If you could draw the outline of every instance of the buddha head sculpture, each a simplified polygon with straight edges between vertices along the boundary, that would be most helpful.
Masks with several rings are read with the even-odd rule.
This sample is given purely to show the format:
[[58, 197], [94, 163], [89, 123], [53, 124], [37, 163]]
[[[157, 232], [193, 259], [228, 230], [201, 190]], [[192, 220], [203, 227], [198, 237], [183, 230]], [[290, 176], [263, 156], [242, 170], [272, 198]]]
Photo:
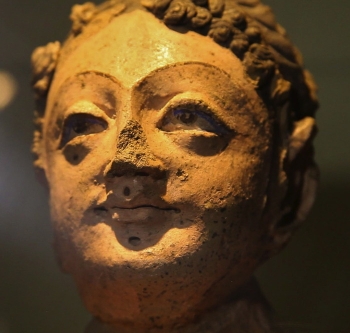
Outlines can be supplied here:
[[[301, 56], [288, 39], [282, 27], [277, 24], [269, 8], [256, 0], [116, 0], [96, 6], [91, 3], [74, 6], [71, 15], [73, 25], [69, 37], [62, 46], [57, 42], [35, 50], [32, 58], [37, 106], [34, 143], [35, 165], [41, 180], [48, 186], [54, 234], [54, 247], [62, 270], [72, 275], [86, 307], [96, 319], [88, 332], [246, 332], [242, 327], [250, 327], [250, 332], [268, 332], [269, 322], [264, 317], [266, 306], [252, 277], [255, 269], [285, 246], [312, 206], [317, 182], [317, 169], [314, 163], [312, 142], [315, 132], [316, 89], [310, 74], [303, 68]], [[260, 317], [252, 314], [254, 304], [259, 304]]]

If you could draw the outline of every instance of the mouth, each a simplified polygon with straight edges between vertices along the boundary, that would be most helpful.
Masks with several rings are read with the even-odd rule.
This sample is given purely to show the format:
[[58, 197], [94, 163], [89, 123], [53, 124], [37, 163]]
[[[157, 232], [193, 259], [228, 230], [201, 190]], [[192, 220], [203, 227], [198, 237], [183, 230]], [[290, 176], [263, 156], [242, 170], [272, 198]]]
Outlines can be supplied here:
[[115, 205], [109, 207], [107, 205], [99, 206], [93, 208], [94, 213], [99, 216], [107, 217], [107, 216], [111, 217], [114, 222], [123, 223], [142, 223], [146, 222], [151, 223], [154, 221], [159, 221], [165, 219], [167, 215], [172, 213], [179, 214], [180, 210], [176, 208], [168, 206], [162, 206], [147, 204], [138, 205], [127, 203]]
[[115, 193], [111, 191], [112, 192], [108, 193], [106, 199], [101, 202], [96, 202], [93, 209], [95, 213], [108, 213], [112, 214], [118, 212], [123, 213], [121, 212], [129, 213], [141, 211], [149, 211], [170, 212], [179, 213], [180, 211], [179, 209], [171, 205], [158, 196], [147, 197], [143, 195], [138, 195], [131, 199], [118, 197]]
[[156, 206], [152, 205], [139, 205], [137, 206], [132, 206], [128, 207], [122, 206], [115, 206], [111, 208], [114, 209], [128, 209], [133, 210], [145, 208], [149, 208], [156, 209], [160, 210], [169, 211], [179, 212], [179, 209], [173, 208], [172, 207], [166, 208]]
[[152, 205], [146, 205], [128, 206], [124, 206], [120, 205], [122, 206], [113, 206], [109, 209], [104, 206], [98, 206], [93, 209], [95, 213], [110, 212], [119, 211], [117, 210], [124, 211], [122, 210], [129, 211], [135, 211], [143, 209], [151, 209], [163, 211], [171, 211], [176, 213], [180, 213], [180, 210], [176, 208], [170, 207], [160, 207]]
[[[118, 235], [118, 238], [122, 245], [128, 248], [136, 250], [146, 247], [154, 241], [153, 238], [159, 234], [159, 230], [161, 230], [174, 218], [173, 214], [179, 215], [175, 219], [179, 219], [180, 210], [176, 208], [163, 206], [163, 207], [149, 204], [139, 205], [132, 205], [127, 203], [123, 205], [103, 206], [96, 206], [93, 210], [96, 215], [108, 220], [109, 220], [115, 231]], [[152, 238], [152, 233], [155, 236]]]

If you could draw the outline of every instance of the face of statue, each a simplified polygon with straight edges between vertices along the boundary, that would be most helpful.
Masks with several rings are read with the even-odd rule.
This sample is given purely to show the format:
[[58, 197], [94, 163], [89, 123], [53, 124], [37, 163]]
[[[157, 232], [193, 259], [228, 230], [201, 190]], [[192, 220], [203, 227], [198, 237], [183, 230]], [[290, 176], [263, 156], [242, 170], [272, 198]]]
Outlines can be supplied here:
[[[92, 313], [108, 322], [132, 322], [136, 316], [146, 325], [162, 324], [163, 316], [174, 322], [186, 314], [190, 316], [198, 306], [209, 306], [229, 295], [250, 277], [261, 256], [267, 226], [261, 223], [271, 159], [271, 135], [267, 110], [251, 84], [246, 80], [241, 62], [230, 52], [204, 37], [191, 32], [181, 34], [170, 30], [151, 15], [141, 10], [118, 16], [106, 27], [79, 45], [58, 68], [49, 94], [44, 127], [44, 166], [50, 189], [51, 212], [54, 225], [56, 249], [63, 268], [74, 276], [86, 305]], [[163, 315], [152, 318], [152, 314]]]

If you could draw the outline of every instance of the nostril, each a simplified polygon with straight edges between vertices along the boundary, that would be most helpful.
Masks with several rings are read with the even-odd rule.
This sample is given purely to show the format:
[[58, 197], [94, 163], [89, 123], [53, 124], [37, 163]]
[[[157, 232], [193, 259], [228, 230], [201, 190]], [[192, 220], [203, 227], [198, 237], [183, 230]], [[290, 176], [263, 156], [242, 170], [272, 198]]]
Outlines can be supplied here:
[[162, 179], [166, 178], [166, 171], [163, 166], [159, 162], [158, 164], [154, 164], [152, 159], [152, 165], [140, 165], [143, 164], [148, 164], [138, 161], [125, 161], [120, 158], [116, 158], [108, 165], [104, 173], [107, 180], [111, 180], [115, 178], [126, 176], [133, 177], [131, 176], [142, 177], [149, 177], [155, 179]]
[[131, 190], [130, 192], [130, 188], [126, 186], [123, 191], [124, 196], [130, 196]]
[[141, 241], [142, 240], [138, 237], [130, 237], [128, 241], [130, 242], [128, 243], [134, 246], [136, 246], [140, 245]]

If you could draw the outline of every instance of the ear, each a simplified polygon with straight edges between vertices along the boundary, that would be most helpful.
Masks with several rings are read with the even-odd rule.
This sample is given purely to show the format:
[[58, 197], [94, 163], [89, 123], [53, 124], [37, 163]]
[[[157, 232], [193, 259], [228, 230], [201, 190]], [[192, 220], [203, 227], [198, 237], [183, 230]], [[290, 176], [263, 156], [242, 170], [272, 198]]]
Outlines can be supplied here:
[[48, 185], [44, 169], [43, 144], [43, 140], [42, 136], [44, 116], [46, 105], [46, 100], [48, 92], [58, 61], [61, 47], [59, 42], [54, 42], [41, 47], [36, 48], [33, 52], [31, 57], [32, 73], [32, 87], [35, 93], [36, 109], [34, 116], [34, 122], [35, 128], [33, 140], [32, 151], [34, 158], [34, 163], [36, 174], [38, 179], [44, 186], [48, 188]]
[[270, 243], [269, 256], [279, 252], [288, 242], [293, 233], [305, 219], [312, 208], [316, 194], [319, 176], [318, 169], [313, 158], [313, 150], [312, 141], [317, 131], [315, 119], [311, 117], [306, 117], [301, 120], [294, 123], [294, 127], [292, 133], [283, 145], [285, 147], [280, 150], [279, 155], [278, 179], [271, 195], [278, 199], [270, 206], [274, 212], [270, 212], [269, 216], [274, 218], [270, 219], [269, 223]]

